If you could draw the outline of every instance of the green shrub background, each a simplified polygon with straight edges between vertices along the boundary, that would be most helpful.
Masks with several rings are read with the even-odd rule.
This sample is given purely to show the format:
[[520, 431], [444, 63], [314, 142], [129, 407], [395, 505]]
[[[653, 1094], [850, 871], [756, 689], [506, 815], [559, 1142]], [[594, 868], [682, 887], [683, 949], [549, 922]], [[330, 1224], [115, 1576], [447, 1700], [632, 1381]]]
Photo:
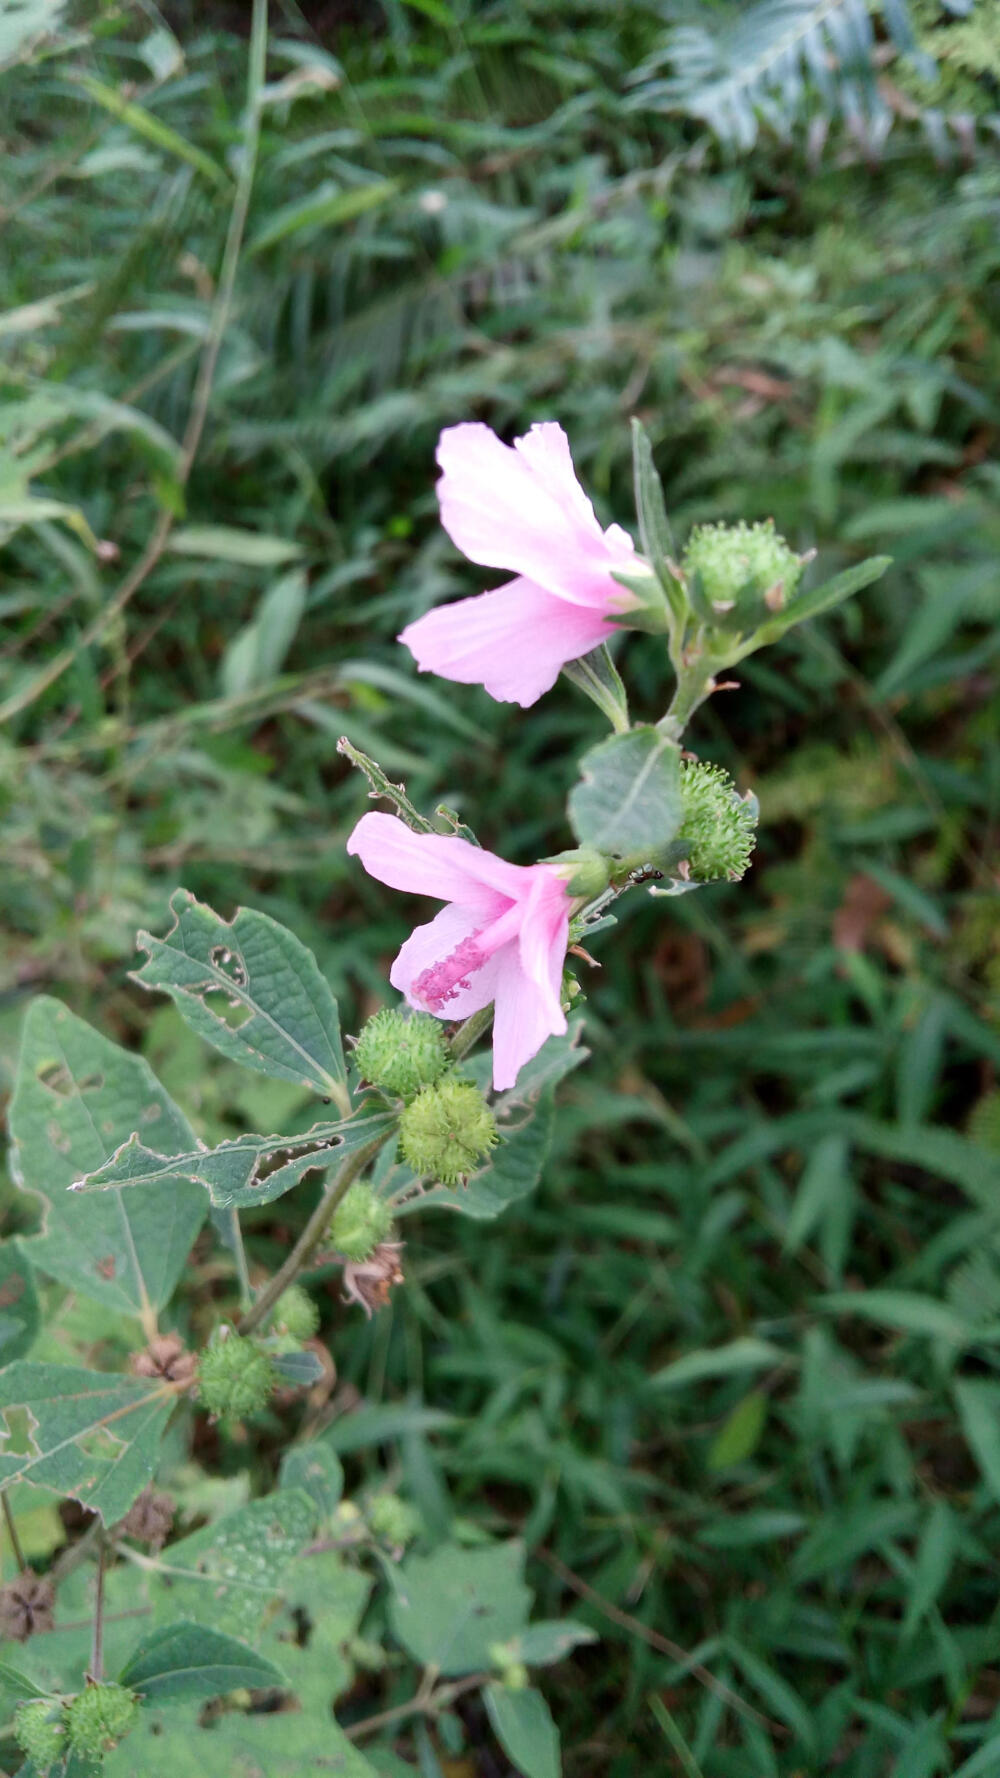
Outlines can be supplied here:
[[[633, 894], [586, 982], [589, 1067], [564, 1084], [555, 1147], [541, 1191], [494, 1224], [409, 1220], [405, 1287], [370, 1325], [329, 1295], [323, 1317], [345, 1400], [422, 1403], [456, 1416], [446, 1429], [399, 1442], [405, 1487], [431, 1526], [458, 1516], [525, 1541], [544, 1616], [572, 1610], [602, 1636], [547, 1677], [570, 1778], [662, 1771], [734, 1778], [826, 1772], [916, 1778], [1000, 1770], [1000, 1092], [1000, 924], [997, 920], [1000, 264], [996, 6], [910, 8], [939, 65], [935, 83], [885, 39], [891, 127], [875, 154], [834, 117], [825, 136], [795, 117], [740, 149], [658, 93], [661, 45], [679, 7], [536, 0], [487, 5], [274, 6], [257, 172], [204, 434], [185, 489], [177, 470], [238, 172], [249, 22], [242, 6], [72, 9], [0, 74], [0, 538], [0, 1067], [8, 1084], [26, 998], [50, 991], [150, 1058], [206, 1137], [295, 1125], [296, 1091], [240, 1076], [128, 983], [136, 927], [161, 929], [177, 882], [225, 912], [244, 902], [287, 922], [316, 950], [353, 1031], [379, 1002], [410, 911], [347, 860], [343, 843], [365, 800], [335, 749], [345, 732], [426, 805], [453, 804], [494, 848], [524, 863], [569, 843], [564, 794], [602, 719], [563, 683], [531, 714], [416, 674], [395, 633], [433, 603], [490, 583], [457, 555], [436, 521], [433, 452], [440, 427], [474, 416], [506, 434], [558, 417], [603, 517], [632, 525], [628, 416], [648, 426], [674, 523], [769, 516], [829, 571], [884, 549], [896, 565], [857, 601], [739, 669], [740, 687], [704, 707], [689, 738], [761, 798], [761, 842], [748, 880], [663, 904]], [[667, 663], [657, 638], [624, 641], [640, 716], [662, 708]], [[278, 1263], [309, 1190], [249, 1219], [251, 1261]], [[161, 557], [112, 625], [99, 616], [165, 513], [173, 518]], [[30, 1227], [31, 1205], [5, 1187], [3, 1233]], [[272, 1462], [265, 1434], [245, 1460]]]

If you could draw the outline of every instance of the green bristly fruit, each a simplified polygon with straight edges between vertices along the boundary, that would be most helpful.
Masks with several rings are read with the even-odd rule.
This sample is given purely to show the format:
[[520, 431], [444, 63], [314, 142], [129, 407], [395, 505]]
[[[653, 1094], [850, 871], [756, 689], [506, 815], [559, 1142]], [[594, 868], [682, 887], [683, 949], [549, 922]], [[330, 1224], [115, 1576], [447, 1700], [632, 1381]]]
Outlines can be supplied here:
[[355, 1059], [362, 1078], [392, 1095], [408, 1101], [423, 1088], [436, 1082], [449, 1068], [451, 1060], [441, 1023], [428, 1014], [407, 1015], [398, 1009], [385, 1008], [373, 1016], [361, 1031], [355, 1050]]
[[200, 1355], [198, 1363], [198, 1393], [201, 1404], [208, 1412], [220, 1418], [237, 1421], [259, 1411], [266, 1405], [275, 1387], [277, 1376], [271, 1355], [252, 1339], [219, 1331]]
[[139, 1713], [139, 1703], [135, 1693], [115, 1682], [90, 1685], [66, 1705], [65, 1716], [67, 1736], [72, 1751], [84, 1758], [96, 1759], [112, 1749], [131, 1729]]
[[745, 874], [754, 848], [757, 819], [756, 799], [741, 797], [722, 767], [709, 763], [683, 762], [680, 783], [684, 814], [677, 841], [684, 848], [690, 874], [696, 881], [737, 880]]
[[419, 1175], [433, 1178], [448, 1186], [460, 1184], [485, 1160], [498, 1138], [495, 1120], [480, 1091], [474, 1084], [447, 1077], [436, 1085], [423, 1090], [404, 1111], [400, 1121], [400, 1145], [404, 1160]]
[[361, 1263], [368, 1259], [379, 1244], [388, 1238], [392, 1228], [392, 1210], [388, 1204], [377, 1196], [370, 1184], [364, 1181], [358, 1181], [351, 1185], [335, 1212], [330, 1224], [329, 1239], [334, 1248], [350, 1262]]
[[803, 570], [803, 560], [776, 531], [771, 520], [749, 525], [742, 522], [735, 525], [711, 524], [696, 527], [688, 540], [681, 566], [686, 579], [692, 582], [697, 575], [704, 598], [721, 617], [735, 607], [740, 612], [756, 609], [761, 619], [787, 605], [795, 595]]
[[59, 1705], [44, 1698], [21, 1703], [17, 1708], [14, 1717], [14, 1733], [17, 1744], [42, 1774], [63, 1753], [65, 1741], [65, 1729], [59, 1713]]

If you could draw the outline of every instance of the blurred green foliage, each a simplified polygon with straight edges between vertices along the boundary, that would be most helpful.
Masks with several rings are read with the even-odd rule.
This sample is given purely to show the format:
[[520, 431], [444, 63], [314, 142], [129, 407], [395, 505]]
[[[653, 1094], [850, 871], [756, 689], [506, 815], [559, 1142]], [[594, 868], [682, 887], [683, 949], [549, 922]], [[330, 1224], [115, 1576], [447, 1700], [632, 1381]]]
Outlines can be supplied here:
[[[1000, 1639], [995, 1610], [1000, 1503], [1000, 930], [997, 915], [1000, 603], [1000, 175], [991, 125], [1000, 73], [992, 3], [911, 8], [935, 78], [887, 37], [879, 44], [882, 93], [895, 121], [877, 156], [832, 119], [825, 143], [794, 121], [741, 154], [643, 84], [683, 9], [643, 2], [274, 6], [251, 207], [202, 438], [188, 476], [183, 452], [240, 166], [247, 50], [242, 7], [95, 7], [88, 18], [39, 3], [1, 12], [4, 255], [0, 264], [0, 717], [0, 1045], [8, 1076], [27, 996], [44, 988], [145, 1052], [208, 1140], [246, 1127], [295, 1128], [296, 1092], [243, 1077], [127, 982], [136, 927], [160, 929], [177, 882], [226, 912], [244, 902], [287, 922], [314, 948], [354, 1031], [380, 998], [407, 911], [348, 864], [342, 844], [365, 799], [334, 749], [339, 733], [374, 753], [422, 807], [448, 801], [497, 849], [523, 862], [571, 843], [562, 812], [580, 749], [601, 737], [601, 719], [565, 685], [528, 717], [477, 692], [418, 678], [394, 634], [433, 602], [483, 585], [436, 523], [432, 452], [440, 425], [476, 416], [505, 431], [557, 416], [602, 514], [630, 525], [628, 416], [648, 426], [675, 525], [764, 516], [830, 570], [885, 549], [896, 567], [855, 603], [740, 668], [740, 688], [704, 707], [688, 740], [760, 796], [762, 833], [750, 877], [663, 904], [636, 895], [603, 945], [586, 1006], [591, 1064], [565, 1082], [544, 1188], [493, 1224], [409, 1218], [405, 1287], [370, 1325], [326, 1298], [323, 1325], [341, 1367], [336, 1404], [369, 1403], [340, 1447], [359, 1484], [387, 1465], [436, 1535], [455, 1523], [522, 1537], [545, 1616], [572, 1611], [601, 1634], [547, 1676], [569, 1778], [665, 1771], [706, 1778], [984, 1776], [1000, 1768]], [[625, 641], [638, 716], [663, 707], [662, 645]], [[251, 1262], [277, 1264], [299, 1213], [287, 1201], [250, 1219]], [[282, 1434], [277, 1420], [226, 1463], [270, 1480]], [[397, 1745], [434, 1774], [451, 1749], [443, 1727]], [[393, 1673], [370, 1679], [342, 1721], [399, 1702]], [[132, 598], [119, 596], [158, 523], [164, 548]], [[956, 90], [967, 132], [924, 127]], [[31, 1208], [8, 1192], [4, 1233], [28, 1226]], [[475, 1750], [454, 1772], [496, 1772]]]

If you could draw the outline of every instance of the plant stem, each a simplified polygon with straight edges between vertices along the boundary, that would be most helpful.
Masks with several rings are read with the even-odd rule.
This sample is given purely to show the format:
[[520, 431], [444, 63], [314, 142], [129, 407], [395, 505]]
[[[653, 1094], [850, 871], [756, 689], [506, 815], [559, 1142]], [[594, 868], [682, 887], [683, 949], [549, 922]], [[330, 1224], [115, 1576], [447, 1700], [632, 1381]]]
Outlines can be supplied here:
[[14, 1555], [19, 1571], [23, 1573], [28, 1566], [20, 1542], [6, 1490], [1, 1490], [0, 1497], [2, 1503], [4, 1519]]
[[252, 1294], [245, 1248], [242, 1235], [238, 1209], [233, 1207], [230, 1212], [230, 1226], [232, 1241], [232, 1248], [240, 1291], [241, 1307], [242, 1312], [248, 1310], [252, 1302]]
[[377, 1154], [387, 1139], [388, 1132], [379, 1136], [347, 1158], [321, 1198], [289, 1256], [238, 1323], [237, 1330], [243, 1336], [258, 1327], [285, 1290], [295, 1279], [304, 1267], [319, 1244], [335, 1211], [352, 1183]]
[[688, 662], [679, 668], [677, 685], [668, 710], [658, 723], [657, 728], [672, 741], [679, 741], [693, 713], [711, 694], [715, 688], [713, 676], [700, 651], [694, 651]]
[[490, 1027], [494, 1014], [494, 1005], [490, 1004], [469, 1016], [457, 1029], [450, 1041], [449, 1047], [455, 1060], [461, 1060], [466, 1056], [480, 1038]]
[[[253, 0], [247, 99], [241, 160], [208, 338], [200, 361], [189, 416], [181, 446], [177, 480], [182, 490], [189, 478], [205, 426], [219, 353], [229, 320], [236, 276], [254, 180], [260, 135], [261, 91], [264, 83], [267, 36], [267, 0]], [[74, 641], [0, 705], [0, 725], [36, 701], [72, 665], [79, 655], [104, 636], [158, 563], [164, 551], [175, 520], [175, 513], [164, 510], [157, 519], [143, 554], [104, 607]]]
[[90, 1668], [90, 1677], [96, 1682], [101, 1682], [103, 1675], [103, 1641], [106, 1557], [107, 1549], [105, 1540], [102, 1535], [98, 1540], [98, 1558], [95, 1609], [93, 1624], [92, 1650]]
[[369, 1735], [383, 1727], [415, 1715], [436, 1715], [465, 1693], [487, 1684], [495, 1675], [489, 1672], [480, 1672], [448, 1684], [435, 1691], [427, 1690], [422, 1683], [417, 1693], [407, 1702], [351, 1725], [344, 1732], [347, 1738], [353, 1741]]

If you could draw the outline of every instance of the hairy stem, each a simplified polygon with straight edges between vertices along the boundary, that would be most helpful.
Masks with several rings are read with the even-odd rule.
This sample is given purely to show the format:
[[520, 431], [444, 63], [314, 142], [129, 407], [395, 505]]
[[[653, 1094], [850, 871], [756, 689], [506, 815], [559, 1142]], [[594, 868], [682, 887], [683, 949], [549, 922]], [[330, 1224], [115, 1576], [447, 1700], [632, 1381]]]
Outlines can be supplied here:
[[105, 1581], [107, 1546], [104, 1537], [100, 1536], [98, 1540], [98, 1558], [95, 1605], [93, 1624], [90, 1676], [93, 1681], [100, 1682], [103, 1676], [103, 1648]]
[[460, 1060], [465, 1057], [491, 1025], [494, 1014], [494, 1005], [490, 1004], [469, 1016], [458, 1028], [450, 1040], [450, 1050], [455, 1060]]
[[375, 1157], [388, 1138], [384, 1133], [347, 1158], [324, 1193], [289, 1256], [238, 1323], [237, 1331], [245, 1336], [261, 1324], [287, 1287], [296, 1279], [321, 1241], [336, 1210], [352, 1183]]
[[677, 686], [667, 711], [657, 724], [658, 729], [672, 741], [679, 741], [694, 712], [711, 694], [715, 688], [713, 676], [702, 654], [695, 649], [688, 661], [679, 667]]

